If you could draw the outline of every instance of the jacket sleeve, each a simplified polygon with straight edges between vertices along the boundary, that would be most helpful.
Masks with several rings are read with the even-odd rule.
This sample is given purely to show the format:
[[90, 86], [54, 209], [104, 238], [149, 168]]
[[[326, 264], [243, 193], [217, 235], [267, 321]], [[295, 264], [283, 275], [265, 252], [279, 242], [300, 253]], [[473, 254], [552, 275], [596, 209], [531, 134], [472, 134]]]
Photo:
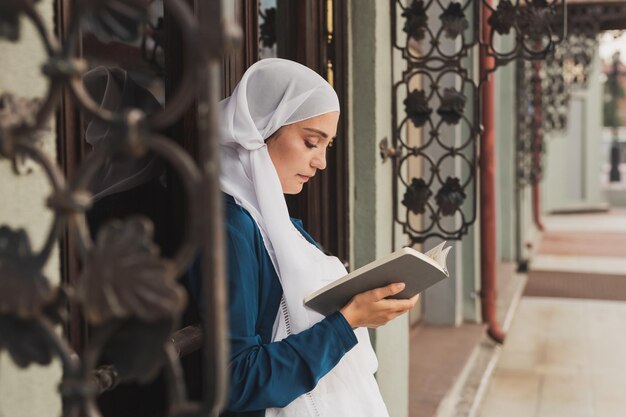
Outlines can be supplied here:
[[252, 242], [244, 237], [240, 230], [229, 229], [227, 235], [229, 291], [230, 344], [231, 348], [230, 365], [230, 384], [228, 410], [237, 412], [259, 410], [274, 407], [284, 407], [301, 395], [313, 389], [319, 380], [335, 366], [340, 360], [357, 342], [356, 336], [341, 313], [334, 313], [312, 327], [298, 334], [292, 335], [281, 341], [264, 344], [256, 330], [259, 307], [260, 284], [258, 255], [255, 251]]

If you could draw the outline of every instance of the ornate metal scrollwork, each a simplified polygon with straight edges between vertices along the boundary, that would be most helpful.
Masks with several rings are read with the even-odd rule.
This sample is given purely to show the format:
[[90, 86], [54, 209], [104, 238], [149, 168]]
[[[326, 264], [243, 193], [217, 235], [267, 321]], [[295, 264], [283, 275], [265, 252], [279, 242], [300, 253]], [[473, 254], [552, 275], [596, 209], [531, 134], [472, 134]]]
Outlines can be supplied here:
[[[560, 44], [552, 55], [547, 58], [541, 71], [533, 76], [541, 78], [542, 88], [542, 103], [544, 119], [543, 121], [544, 131], [557, 131], [565, 129], [567, 124], [567, 117], [570, 94], [569, 82], [565, 75], [566, 49]], [[516, 94], [526, 95], [531, 92], [530, 85], [524, 85], [522, 84]], [[522, 80], [527, 80], [527, 76], [521, 75]], [[523, 66], [519, 70], [524, 71]]]
[[[563, 39], [563, 32], [562, 28], [564, 0], [531, 0], [527, 1], [513, 0], [500, 0], [494, 9], [489, 0], [482, 0], [482, 4], [490, 10], [490, 16], [488, 20], [490, 27], [490, 37], [481, 42], [481, 47], [485, 50], [487, 55], [493, 57], [495, 65], [492, 71], [517, 59], [544, 59], [549, 56]], [[510, 36], [514, 38], [513, 46], [506, 50], [501, 50], [496, 47], [496, 38]]]
[[[177, 356], [169, 338], [187, 301], [177, 279], [190, 263], [197, 252], [206, 216], [198, 215], [207, 202], [201, 198], [200, 187], [217, 187], [217, 172], [199, 168], [190, 156], [173, 141], [155, 133], [176, 121], [196, 96], [195, 82], [201, 92], [217, 89], [205, 68], [219, 57], [217, 49], [198, 54], [201, 34], [205, 40], [216, 41], [199, 31], [197, 21], [182, 0], [167, 0], [163, 3], [182, 31], [186, 59], [183, 77], [175, 94], [163, 110], [147, 115], [138, 109], [117, 113], [100, 108], [89, 96], [81, 81], [86, 64], [73, 55], [81, 24], [86, 24], [103, 39], [133, 39], [139, 38], [148, 1], [142, 0], [94, 0], [75, 2], [69, 34], [58, 46], [45, 31], [43, 22], [31, 0], [2, 2], [0, 6], [0, 36], [16, 42], [19, 38], [19, 17], [23, 14], [34, 22], [49, 57], [42, 70], [49, 80], [47, 96], [35, 102], [26, 102], [7, 95], [0, 97], [0, 157], [15, 161], [23, 155], [42, 167], [53, 189], [46, 203], [54, 215], [47, 239], [39, 252], [32, 251], [27, 232], [0, 225], [0, 350], [6, 350], [17, 365], [23, 367], [33, 363], [45, 364], [58, 355], [63, 365], [63, 376], [60, 386], [64, 416], [98, 416], [95, 399], [104, 380], [109, 388], [122, 379], [150, 380], [161, 367], [167, 369], [171, 413], [184, 412], [191, 417], [200, 407], [187, 402]], [[143, 217], [106, 223], [98, 232], [95, 244], [91, 239], [85, 215], [93, 199], [87, 187], [106, 159], [121, 155], [127, 158], [140, 158], [150, 151], [171, 165], [184, 187], [188, 211], [184, 241], [172, 258], [163, 258], [153, 240], [151, 222]], [[71, 92], [76, 103], [93, 117], [118, 129], [119, 135], [116, 140], [89, 155], [67, 181], [51, 158], [41, 151], [33, 139], [55, 109], [63, 86]], [[75, 231], [83, 266], [78, 285], [53, 286], [42, 271], [65, 224]], [[72, 352], [67, 341], [56, 332], [54, 325], [64, 318], [63, 305], [68, 302], [79, 306], [92, 327], [86, 349], [81, 357]], [[198, 92], [199, 109], [209, 122], [200, 127], [201, 140], [208, 143], [216, 139], [213, 112], [217, 103], [212, 96]], [[220, 28], [220, 6], [200, 7], [205, 24]], [[207, 398], [207, 409], [218, 409], [224, 394]], [[202, 154], [202, 166], [214, 166], [217, 155]], [[95, 371], [99, 360], [104, 353], [112, 365]], [[212, 343], [224, 343], [224, 333], [213, 335]], [[222, 350], [213, 349], [218, 361], [226, 361]], [[223, 391], [223, 380], [218, 379], [214, 388]], [[217, 302], [224, 295], [216, 291]]]
[[[444, 2], [433, 0], [393, 1], [392, 12], [392, 39], [394, 48], [402, 58], [402, 77], [393, 85], [393, 133], [390, 157], [394, 158], [394, 199], [395, 221], [402, 226], [411, 243], [420, 243], [431, 237], [447, 239], [460, 239], [476, 219], [476, 205], [477, 139], [480, 132], [480, 89], [485, 80], [471, 74], [470, 53], [481, 51], [492, 60], [493, 66], [487, 72], [495, 71], [499, 67], [517, 59], [544, 59], [562, 38], [555, 29], [563, 1], [555, 0], [500, 0], [494, 8], [488, 0], [475, 1], [469, 0]], [[480, 20], [484, 9], [490, 14], [488, 36], [483, 36]], [[514, 41], [509, 49], [499, 50], [501, 37], [509, 37]]]
[[[542, 77], [545, 73], [541, 68], [541, 64], [518, 59], [516, 71], [517, 76], [516, 87], [517, 93], [516, 142], [516, 184], [518, 190], [540, 181], [542, 174], [541, 156], [544, 150], [543, 141], [543, 125], [546, 120], [544, 113], [544, 83]], [[561, 123], [561, 120], [557, 120], [553, 123]], [[558, 110], [566, 112], [567, 108]]]
[[596, 36], [584, 33], [573, 23], [566, 38], [547, 59], [540, 64], [518, 61], [517, 74], [517, 93], [520, 103], [517, 108], [517, 154], [518, 167], [517, 184], [519, 188], [539, 182], [542, 177], [543, 168], [542, 157], [545, 151], [544, 139], [547, 133], [566, 130], [570, 96], [572, 92], [586, 87], [592, 64], [598, 45]]
[[532, 63], [519, 59], [516, 63], [516, 92], [525, 92], [516, 94], [516, 129], [515, 142], [516, 184], [518, 189], [525, 187], [531, 183], [532, 153], [531, 149], [533, 141], [532, 128], [533, 118], [532, 95], [526, 93], [526, 89], [530, 88], [532, 76]]
[[[541, 78], [543, 94], [542, 93], [543, 125], [544, 133], [551, 131], [557, 131], [565, 129], [567, 125], [567, 115], [571, 91], [582, 89], [586, 87], [594, 57], [598, 46], [596, 35], [589, 35], [579, 31], [575, 26], [570, 28], [570, 32], [564, 41], [556, 47], [555, 52], [546, 58], [542, 70], [535, 75]], [[522, 85], [523, 90], [517, 90], [522, 94], [531, 90]]]
[[[539, 68], [521, 61], [517, 65], [517, 95], [518, 99], [516, 156], [517, 164], [517, 187], [522, 188], [540, 180], [542, 171], [541, 156], [544, 149], [543, 138], [546, 133], [567, 129], [567, 117], [571, 92], [586, 88], [594, 58], [598, 47], [598, 36], [601, 31], [613, 28], [614, 22], [626, 19], [626, 6], [621, 4], [590, 4], [568, 4], [567, 23], [567, 34], [563, 42], [556, 46], [555, 50]], [[536, 97], [539, 88], [541, 98], [540, 107]]]

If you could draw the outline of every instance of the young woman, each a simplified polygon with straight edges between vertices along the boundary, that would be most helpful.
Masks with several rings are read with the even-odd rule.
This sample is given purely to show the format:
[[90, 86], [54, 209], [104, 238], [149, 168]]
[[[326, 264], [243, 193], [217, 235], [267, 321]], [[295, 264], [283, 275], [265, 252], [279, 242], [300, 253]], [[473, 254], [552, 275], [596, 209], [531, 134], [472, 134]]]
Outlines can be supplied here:
[[347, 273], [339, 259], [323, 254], [298, 220], [290, 219], [284, 195], [299, 193], [305, 184], [326, 167], [326, 150], [336, 134], [340, 105], [335, 92], [325, 80], [307, 67], [283, 59], [264, 59], [250, 67], [230, 97], [221, 102], [224, 120], [221, 146], [223, 156], [221, 183], [226, 202], [231, 357], [230, 364], [231, 376], [229, 402], [224, 416], [336, 416], [383, 417], [388, 415], [373, 375], [377, 368], [377, 361], [365, 327], [378, 327], [413, 307], [418, 297], [408, 300], [389, 300], [384, 297], [400, 292], [404, 285], [399, 283], [357, 295], [350, 303], [334, 314], [324, 317], [304, 307], [303, 297]]

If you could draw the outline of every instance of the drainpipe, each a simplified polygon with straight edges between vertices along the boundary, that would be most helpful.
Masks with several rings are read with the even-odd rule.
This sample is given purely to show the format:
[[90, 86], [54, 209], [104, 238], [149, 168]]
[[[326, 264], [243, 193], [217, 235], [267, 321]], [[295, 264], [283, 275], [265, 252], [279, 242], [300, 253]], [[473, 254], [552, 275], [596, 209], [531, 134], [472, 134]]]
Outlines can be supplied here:
[[[492, 75], [488, 73], [488, 68], [493, 68], [495, 64], [493, 58], [487, 56], [485, 48], [481, 48], [480, 63], [480, 74], [481, 80], [485, 80], [482, 87], [482, 99], [481, 106], [483, 130], [480, 139], [480, 156], [479, 160], [480, 174], [480, 204], [481, 238], [481, 301], [483, 322], [488, 324], [488, 335], [496, 342], [503, 343], [505, 334], [498, 322], [496, 316], [496, 273], [497, 269], [496, 258], [496, 216], [495, 193], [495, 128], [494, 105], [494, 83]], [[490, 39], [488, 19], [491, 11], [487, 6], [483, 6], [482, 23], [483, 39]]]
[[545, 230], [541, 217], [540, 180], [541, 182], [541, 162], [543, 138], [543, 133], [542, 126], [543, 122], [542, 103], [542, 89], [540, 73], [541, 71], [541, 62], [536, 60], [533, 64], [534, 71], [533, 92], [533, 126], [532, 165], [533, 176], [532, 187], [532, 195], [533, 217], [535, 225], [541, 231]]
[[[533, 213], [534, 222], [539, 231], [544, 231], [544, 226], [541, 218], [540, 201], [540, 182], [538, 178], [533, 182], [532, 189]], [[540, 159], [540, 154], [535, 158]]]

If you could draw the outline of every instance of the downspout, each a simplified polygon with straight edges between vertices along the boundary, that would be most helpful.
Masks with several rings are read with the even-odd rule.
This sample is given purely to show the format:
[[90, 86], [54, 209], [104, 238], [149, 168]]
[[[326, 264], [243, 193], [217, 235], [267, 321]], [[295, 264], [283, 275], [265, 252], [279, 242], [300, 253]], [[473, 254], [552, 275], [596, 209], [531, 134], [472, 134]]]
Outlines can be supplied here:
[[542, 127], [543, 121], [542, 102], [541, 65], [541, 61], [535, 61], [533, 64], [533, 123], [532, 166], [532, 197], [533, 217], [535, 225], [541, 232], [545, 229], [541, 217], [540, 183], [542, 174], [541, 171], [541, 161], [543, 141], [543, 131]]
[[[495, 128], [494, 105], [494, 82], [492, 76], [489, 72], [489, 68], [493, 68], [495, 64], [493, 58], [488, 56], [486, 48], [480, 48], [480, 79], [485, 80], [482, 86], [481, 116], [483, 129], [480, 139], [480, 156], [479, 160], [480, 174], [480, 211], [481, 233], [481, 301], [483, 322], [488, 324], [488, 334], [495, 342], [504, 343], [505, 334], [498, 322], [496, 316], [496, 225], [495, 182]], [[483, 39], [490, 39], [490, 34], [488, 20], [490, 13], [489, 7], [482, 6], [482, 27]]]
[[[533, 215], [535, 224], [539, 231], [544, 231], [544, 226], [541, 218], [540, 201], [540, 182], [538, 178], [533, 182], [532, 189]], [[533, 158], [540, 159], [540, 155]]]

